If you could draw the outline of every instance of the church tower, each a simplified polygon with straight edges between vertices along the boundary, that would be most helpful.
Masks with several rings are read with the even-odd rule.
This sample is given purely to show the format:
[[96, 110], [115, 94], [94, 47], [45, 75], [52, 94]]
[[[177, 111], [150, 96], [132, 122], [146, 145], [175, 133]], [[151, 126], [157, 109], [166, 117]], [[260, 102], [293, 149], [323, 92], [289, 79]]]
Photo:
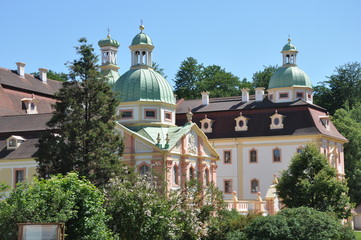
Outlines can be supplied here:
[[102, 71], [102, 72], [107, 78], [110, 85], [113, 85], [120, 76], [118, 72], [117, 57], [118, 47], [120, 46], [119, 42], [111, 38], [109, 33], [108, 32], [107, 38], [99, 41], [98, 44], [100, 46], [101, 54], [101, 59], [102, 63], [100, 67]]
[[288, 39], [288, 43], [284, 46], [281, 52], [283, 59], [283, 64], [272, 76], [269, 83], [268, 92], [268, 97], [271, 101], [276, 103], [283, 102], [290, 102], [295, 101], [299, 99], [303, 100], [309, 103], [313, 103], [313, 91], [311, 81], [308, 75], [302, 70], [297, 66], [297, 56], [298, 52], [295, 46], [291, 43], [291, 39]]
[[175, 114], [176, 100], [172, 88], [166, 79], [152, 68], [152, 51], [154, 47], [153, 43], [150, 37], [143, 32], [144, 26], [142, 25], [139, 27], [140, 31], [133, 39], [129, 47], [131, 54], [131, 68], [121, 76], [112, 87], [113, 91], [117, 93], [118, 98], [120, 102], [118, 110], [120, 117], [119, 123], [128, 126], [143, 126], [164, 127], [175, 126]]

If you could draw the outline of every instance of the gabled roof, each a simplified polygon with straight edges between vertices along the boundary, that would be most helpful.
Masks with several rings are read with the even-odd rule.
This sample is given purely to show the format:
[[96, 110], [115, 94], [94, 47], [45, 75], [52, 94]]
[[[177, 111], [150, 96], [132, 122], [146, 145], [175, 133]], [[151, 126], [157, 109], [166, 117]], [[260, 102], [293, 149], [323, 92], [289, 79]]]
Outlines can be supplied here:
[[[117, 126], [124, 130], [137, 136], [148, 143], [154, 146], [161, 151], [170, 151], [174, 148], [177, 143], [181, 138], [192, 130], [196, 132], [198, 136], [207, 141], [202, 142], [209, 147], [213, 156], [219, 157], [217, 152], [213, 149], [208, 141], [207, 137], [198, 127], [195, 123], [187, 123], [182, 126], [158, 127], [141, 126], [137, 127], [127, 127], [117, 122]], [[168, 145], [166, 144], [167, 134], [169, 139]], [[159, 145], [157, 139], [159, 133], [160, 140]]]
[[2, 158], [3, 159], [24, 159], [33, 158], [37, 150], [36, 144], [38, 143], [38, 136], [22, 136], [26, 138], [26, 142], [25, 140], [16, 150], [7, 149], [7, 141], [4, 139], [0, 139], [0, 162]]
[[62, 82], [57, 81], [49, 79], [47, 79], [47, 83], [44, 83], [39, 79], [29, 74], [25, 74], [24, 78], [19, 76], [16, 71], [3, 68], [0, 68], [0, 84], [4, 86], [15, 88], [34, 93], [53, 96], [62, 86]]

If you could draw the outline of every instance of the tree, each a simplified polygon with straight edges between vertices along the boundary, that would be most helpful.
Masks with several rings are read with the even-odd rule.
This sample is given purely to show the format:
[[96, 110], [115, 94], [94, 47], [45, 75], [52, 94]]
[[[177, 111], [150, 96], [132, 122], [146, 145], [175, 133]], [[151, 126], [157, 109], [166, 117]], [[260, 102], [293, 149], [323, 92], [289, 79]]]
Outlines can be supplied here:
[[330, 111], [331, 110], [333, 109], [333, 94], [331, 90], [327, 87], [326, 87], [325, 83], [321, 83], [321, 85], [318, 85], [313, 88], [314, 98], [314, 104], [318, 105]]
[[218, 198], [223, 195], [213, 186], [208, 187], [201, 198], [197, 189], [199, 186], [194, 182], [187, 183], [187, 187], [182, 190], [172, 192], [167, 195], [160, 194], [160, 189], [148, 178], [144, 178], [136, 175], [133, 179], [121, 179], [117, 178], [113, 179], [107, 190], [108, 197], [107, 206], [107, 211], [112, 217], [111, 225], [114, 232], [118, 234], [121, 239], [164, 239], [197, 240], [208, 235], [207, 230], [211, 220], [213, 212], [219, 210], [222, 206], [223, 201]]
[[349, 188], [349, 193], [352, 203], [353, 201], [357, 205], [361, 204], [361, 153], [360, 149], [361, 143], [361, 104], [357, 103], [352, 109], [337, 109], [332, 119], [332, 121], [340, 133], [348, 139], [348, 142], [344, 144], [344, 156], [345, 172]]
[[343, 105], [347, 101], [351, 107], [357, 102], [361, 101], [361, 62], [352, 62], [340, 66], [335, 68], [335, 73], [328, 77], [329, 80], [320, 83], [329, 86], [330, 91], [323, 91], [319, 92], [317, 96], [320, 99], [316, 102], [321, 106], [329, 106], [328, 110], [332, 115], [338, 109], [344, 107]]
[[93, 185], [88, 181], [84, 179], [80, 179], [76, 173], [70, 173], [65, 176], [58, 175], [46, 180], [39, 180], [35, 178], [33, 182], [20, 184], [10, 193], [9, 197], [0, 202], [0, 239], [17, 240], [17, 227], [16, 223], [23, 223], [27, 222], [34, 223], [43, 223], [60, 222], [65, 223], [67, 236], [66, 239], [73, 240], [108, 240], [113, 239], [112, 233], [108, 228], [106, 224], [108, 220], [105, 209], [103, 206], [105, 198], [103, 194]]
[[197, 60], [191, 57], [188, 57], [187, 59], [182, 62], [180, 67], [175, 77], [175, 91], [174, 91], [178, 98], [190, 99], [194, 99], [199, 98], [200, 94], [200, 93], [196, 87], [197, 82], [200, 80], [201, 76], [201, 72], [203, 67], [201, 63], [200, 65]]
[[240, 84], [240, 89], [247, 88], [249, 89], [249, 94], [255, 94], [255, 91], [253, 86], [252, 83], [247, 80], [247, 78], [243, 78], [243, 79]]
[[334, 212], [341, 218], [346, 218], [350, 216], [349, 196], [347, 194], [348, 188], [345, 180], [337, 179], [336, 169], [328, 165], [326, 157], [320, 153], [319, 149], [313, 145], [307, 145], [301, 153], [297, 154], [292, 158], [288, 169], [283, 171], [276, 187], [280, 198], [287, 207], [294, 208], [304, 206], [314, 208], [320, 211], [326, 211]]
[[[47, 78], [58, 81], [66, 82], [68, 78], [68, 75], [65, 73], [61, 72], [57, 72], [50, 70], [47, 73]], [[31, 74], [35, 76], [39, 76], [39, 72], [35, 72], [31, 73]]]
[[226, 72], [225, 69], [217, 65], [211, 65], [203, 68], [200, 81], [196, 83], [198, 95], [199, 97], [201, 92], [206, 91], [210, 92], [210, 97], [222, 97], [235, 96], [240, 94], [240, 89], [241, 83], [238, 77], [229, 72]]
[[111, 177], [122, 173], [122, 163], [119, 156], [122, 154], [123, 146], [119, 136], [114, 133], [115, 119], [115, 111], [118, 103], [105, 77], [101, 74], [97, 64], [98, 59], [94, 52], [92, 45], [88, 45], [84, 37], [78, 41], [82, 44], [76, 48], [77, 52], [80, 56], [80, 60], [75, 60], [69, 65], [70, 73], [69, 72], [70, 81], [65, 82], [56, 96], [59, 101], [55, 104], [55, 111], [53, 117], [47, 124], [50, 130], [39, 139], [38, 150], [36, 156], [36, 160], [38, 163], [38, 173], [40, 177], [46, 178], [50, 175], [59, 173], [64, 174], [71, 171], [78, 171], [80, 176], [85, 176], [93, 183], [98, 186], [106, 184]]
[[355, 239], [352, 231], [349, 226], [343, 226], [337, 218], [326, 213], [315, 210], [311, 208], [303, 207], [298, 208], [284, 209], [278, 214], [274, 216], [261, 217], [257, 218], [253, 221], [245, 228], [244, 235], [237, 239], [252, 240], [276, 240], [280, 239], [285, 240], [317, 240], [322, 239], [345, 240], [351, 240]]
[[158, 73], [165, 78], [167, 78], [167, 77], [164, 72], [164, 69], [160, 67], [158, 63], [154, 62], [152, 62], [152, 67], [154, 70], [154, 71]]
[[265, 68], [261, 71], [259, 71], [253, 74], [252, 80], [253, 80], [252, 84], [254, 88], [259, 87], [263, 87], [266, 89], [268, 89], [270, 79], [272, 76], [279, 68], [277, 65], [273, 66], [269, 65], [271, 66], [262, 66]]

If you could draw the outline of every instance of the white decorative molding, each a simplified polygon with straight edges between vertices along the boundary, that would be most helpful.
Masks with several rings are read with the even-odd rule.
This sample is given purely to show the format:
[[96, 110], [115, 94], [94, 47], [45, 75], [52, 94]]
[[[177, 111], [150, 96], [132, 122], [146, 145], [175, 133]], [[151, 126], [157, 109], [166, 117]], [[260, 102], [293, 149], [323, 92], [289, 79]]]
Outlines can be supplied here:
[[248, 122], [249, 118], [243, 116], [242, 113], [243, 112], [240, 112], [240, 116], [236, 118], [235, 119], [236, 122], [235, 131], [247, 131], [248, 129]]
[[277, 110], [276, 109], [275, 114], [274, 114], [270, 117], [271, 119], [270, 129], [283, 129], [284, 125], [283, 124], [283, 119], [285, 116], [280, 114], [279, 115]]
[[206, 114], [204, 119], [200, 120], [201, 126], [201, 130], [205, 133], [211, 133], [213, 129], [212, 128], [212, 127], [214, 120], [207, 118], [207, 116]]

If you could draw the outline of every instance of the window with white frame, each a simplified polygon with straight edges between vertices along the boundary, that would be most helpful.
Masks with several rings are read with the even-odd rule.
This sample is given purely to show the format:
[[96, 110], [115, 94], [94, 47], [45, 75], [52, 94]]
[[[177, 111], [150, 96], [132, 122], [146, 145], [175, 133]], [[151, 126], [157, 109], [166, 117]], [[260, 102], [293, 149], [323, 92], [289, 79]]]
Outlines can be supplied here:
[[281, 150], [279, 148], [275, 148], [274, 150], [273, 148], [273, 162], [281, 162]]
[[240, 112], [240, 116], [239, 116], [236, 118], [235, 119], [236, 122], [235, 131], [247, 131], [248, 129], [248, 120], [250, 119], [242, 115], [242, 112]]
[[284, 126], [283, 121], [285, 116], [280, 114], [279, 114], [277, 110], [275, 110], [275, 115], [274, 113], [271, 117], [270, 115], [271, 120], [270, 129], [282, 129]]
[[204, 119], [200, 120], [201, 126], [201, 130], [205, 133], [210, 133], [214, 130], [212, 128], [213, 126], [214, 120], [207, 118], [207, 116], [206, 114]]

